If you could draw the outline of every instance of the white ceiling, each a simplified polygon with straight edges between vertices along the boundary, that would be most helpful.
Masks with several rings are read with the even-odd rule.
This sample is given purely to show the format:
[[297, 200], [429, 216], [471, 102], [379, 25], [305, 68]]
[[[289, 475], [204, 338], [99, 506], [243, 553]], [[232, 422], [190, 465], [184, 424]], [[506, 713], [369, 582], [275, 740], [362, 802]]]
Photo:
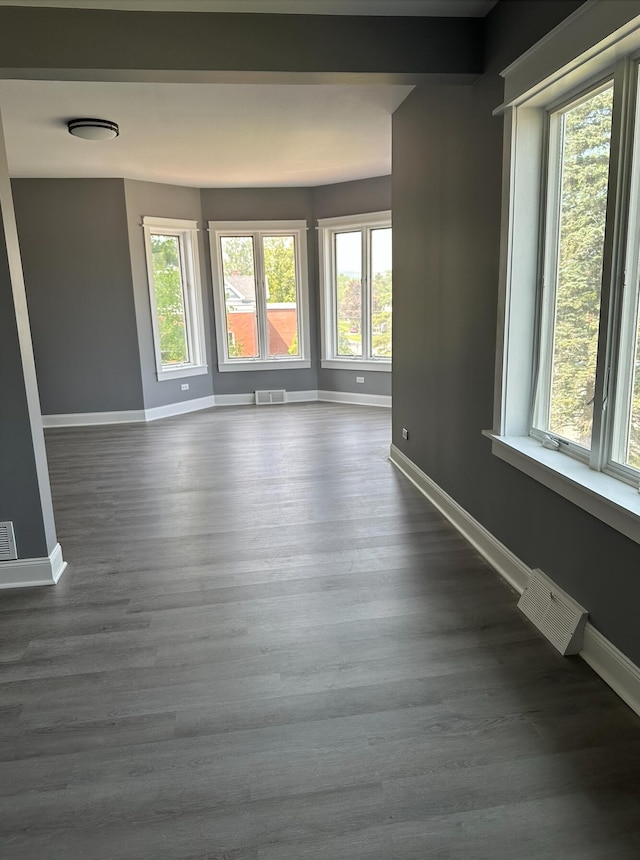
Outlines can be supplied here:
[[[326, 184], [386, 174], [391, 171], [391, 115], [412, 89], [408, 86], [375, 85], [269, 85], [21, 81], [0, 81], [0, 101], [12, 177], [121, 177], [202, 187], [303, 186]], [[383, 15], [484, 16], [497, 0], [0, 0], [0, 6], [35, 6], [115, 9]], [[93, 115], [120, 123], [121, 135], [114, 141], [90, 142], [71, 137], [66, 130], [66, 119]]]
[[[269, 85], [0, 81], [0, 98], [10, 170], [13, 177], [122, 177], [201, 187], [250, 186], [305, 186], [325, 184], [387, 174], [391, 169], [391, 114], [412, 89], [408, 86], [328, 85]], [[111, 141], [85, 141], [67, 134], [67, 119], [86, 116], [110, 119], [120, 124], [120, 137]]]
[[235, 12], [313, 14], [424, 16], [447, 17], [484, 17], [498, 0], [0, 0], [0, 6], [34, 6], [111, 9], [201, 12]]

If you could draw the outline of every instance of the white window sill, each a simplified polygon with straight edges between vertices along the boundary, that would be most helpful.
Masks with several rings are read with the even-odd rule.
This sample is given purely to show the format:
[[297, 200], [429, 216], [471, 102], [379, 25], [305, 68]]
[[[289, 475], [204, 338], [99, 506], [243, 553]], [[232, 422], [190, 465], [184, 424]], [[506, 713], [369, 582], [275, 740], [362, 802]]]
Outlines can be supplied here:
[[543, 448], [540, 442], [529, 437], [500, 436], [490, 431], [483, 431], [486, 436], [492, 440], [492, 453], [515, 468], [523, 472], [636, 542], [640, 544], [640, 495], [635, 488], [608, 475], [592, 470], [586, 465], [562, 452]]
[[238, 359], [236, 360], [223, 363], [219, 362], [218, 371], [223, 372], [252, 371], [277, 370], [289, 370], [310, 368], [312, 363], [308, 360], [300, 359], [296, 360], [292, 359], [275, 360], [269, 361], [249, 359]]
[[208, 372], [208, 367], [205, 365], [200, 365], [198, 366], [189, 366], [177, 367], [170, 370], [162, 370], [157, 372], [157, 377], [159, 382], [173, 380], [182, 378], [202, 375], [206, 375]]
[[354, 370], [371, 371], [392, 372], [392, 364], [390, 360], [369, 360], [345, 358], [335, 358], [333, 359], [321, 359], [321, 367], [327, 369]]

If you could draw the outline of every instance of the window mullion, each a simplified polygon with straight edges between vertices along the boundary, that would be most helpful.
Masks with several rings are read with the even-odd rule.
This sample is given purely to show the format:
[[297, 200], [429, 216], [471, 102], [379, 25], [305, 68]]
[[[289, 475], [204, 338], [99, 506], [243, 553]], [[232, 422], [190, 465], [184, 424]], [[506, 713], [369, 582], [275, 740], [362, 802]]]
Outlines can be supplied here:
[[554, 335], [554, 313], [557, 290], [560, 217], [560, 192], [562, 181], [562, 157], [564, 134], [564, 120], [560, 115], [548, 118], [546, 134], [546, 164], [542, 174], [544, 187], [543, 198], [546, 205], [540, 257], [541, 278], [539, 284], [540, 302], [535, 373], [533, 416], [532, 426], [536, 429], [547, 428], [549, 423], [552, 358]]
[[361, 321], [362, 355], [363, 359], [370, 359], [372, 350], [371, 337], [371, 287], [370, 283], [371, 257], [371, 231], [368, 227], [361, 231], [362, 239], [362, 270], [361, 293]]
[[332, 357], [337, 358], [339, 354], [338, 304], [338, 284], [337, 261], [337, 232], [331, 233], [331, 295], [330, 299], [331, 305], [332, 329]]
[[254, 266], [256, 286], [256, 304], [258, 331], [259, 355], [261, 360], [268, 360], [268, 338], [266, 304], [266, 293], [264, 264], [263, 241], [263, 234], [253, 233], [254, 245]]
[[601, 307], [594, 398], [594, 411], [590, 467], [602, 471], [610, 457], [612, 432], [615, 363], [621, 305], [625, 276], [625, 245], [628, 217], [628, 196], [625, 192], [629, 184], [632, 151], [631, 118], [633, 114], [634, 80], [634, 65], [627, 58], [617, 65], [614, 74], [614, 99], [612, 119], [608, 199], [604, 243]]
[[188, 256], [184, 232], [179, 234], [180, 264], [180, 273], [182, 290], [183, 304], [186, 325], [187, 357], [190, 364], [196, 361], [193, 338], [193, 319], [191, 279], [189, 272], [190, 266]]

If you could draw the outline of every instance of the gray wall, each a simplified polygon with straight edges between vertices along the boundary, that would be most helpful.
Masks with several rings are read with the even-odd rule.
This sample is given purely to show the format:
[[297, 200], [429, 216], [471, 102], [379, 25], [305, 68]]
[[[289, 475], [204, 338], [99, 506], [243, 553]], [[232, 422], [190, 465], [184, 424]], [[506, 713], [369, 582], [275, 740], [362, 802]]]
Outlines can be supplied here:
[[[640, 645], [636, 613], [640, 598], [640, 547], [556, 494], [494, 457], [481, 431], [492, 426], [492, 416], [500, 221], [502, 122], [490, 113], [502, 100], [502, 82], [496, 72], [580, 4], [569, 2], [514, 2], [500, 3], [487, 19], [488, 72], [475, 86], [465, 89], [434, 87], [416, 89], [394, 114], [393, 139], [394, 293], [394, 379], [393, 442], [458, 502], [530, 566], [542, 569], [590, 610], [592, 624], [633, 660], [640, 663]], [[400, 438], [403, 425], [411, 430], [409, 443]]]
[[[313, 189], [314, 214], [315, 219], [338, 217], [390, 210], [392, 196], [391, 175], [318, 187]], [[335, 369], [318, 368], [318, 390], [353, 392], [362, 394], [391, 395], [392, 381], [392, 374], [384, 371], [359, 371]], [[364, 377], [365, 383], [356, 383], [356, 377]]]
[[13, 521], [19, 558], [37, 558], [47, 556], [49, 551], [41, 511], [40, 491], [24, 379], [2, 217], [0, 212], [0, 361], [2, 385], [2, 393], [0, 411], [0, 521]]
[[[161, 217], [197, 221], [202, 228], [200, 194], [198, 189], [155, 183], [125, 180], [126, 214], [128, 227], [136, 318], [140, 351], [138, 360], [141, 370], [145, 409], [213, 395], [212, 373], [211, 330], [211, 293], [207, 286], [206, 273], [209, 267], [206, 252], [205, 232], [201, 229], [199, 235], [200, 264], [208, 374], [181, 379], [158, 381], [155, 359], [148, 279], [142, 220], [144, 216]], [[184, 383], [189, 384], [189, 390], [183, 392], [180, 386]]]
[[[294, 73], [298, 82], [302, 73], [312, 75], [316, 82], [325, 81], [331, 73], [343, 80], [346, 75], [378, 74], [378, 80], [386, 82], [394, 75], [473, 74], [482, 70], [482, 23], [481, 19], [337, 16], [109, 11], [82, 9], [0, 8], [0, 51], [5, 69], [21, 69], [21, 77], [28, 77], [31, 69], [47, 69], [56, 80], [55, 70], [81, 70], [82, 79], [91, 80], [93, 71], [117, 68], [127, 70], [129, 81], [135, 69], [140, 79], [171, 79], [170, 70], [192, 71], [191, 80], [212, 79], [211, 70], [228, 71], [225, 80], [247, 80], [246, 72], [253, 72], [252, 79], [264, 80], [269, 73]], [[186, 79], [174, 74], [172, 79]]]
[[20, 179], [12, 183], [42, 409], [43, 414], [114, 411], [141, 409], [143, 405], [129, 255], [123, 179], [56, 180]]

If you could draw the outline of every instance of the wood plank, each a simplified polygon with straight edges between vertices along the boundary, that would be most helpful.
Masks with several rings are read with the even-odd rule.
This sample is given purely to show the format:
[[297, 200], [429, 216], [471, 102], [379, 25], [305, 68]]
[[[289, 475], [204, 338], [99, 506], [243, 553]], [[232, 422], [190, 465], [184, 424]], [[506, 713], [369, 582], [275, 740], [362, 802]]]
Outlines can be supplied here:
[[581, 661], [561, 658], [516, 611], [516, 596], [387, 460], [391, 416], [383, 409], [314, 403], [268, 408], [232, 407], [141, 425], [54, 429], [46, 433], [58, 530], [70, 570], [55, 588], [0, 593], [0, 855], [15, 860], [63, 857], [67, 860], [398, 860], [424, 859], [627, 860], [638, 857], [640, 721]]

